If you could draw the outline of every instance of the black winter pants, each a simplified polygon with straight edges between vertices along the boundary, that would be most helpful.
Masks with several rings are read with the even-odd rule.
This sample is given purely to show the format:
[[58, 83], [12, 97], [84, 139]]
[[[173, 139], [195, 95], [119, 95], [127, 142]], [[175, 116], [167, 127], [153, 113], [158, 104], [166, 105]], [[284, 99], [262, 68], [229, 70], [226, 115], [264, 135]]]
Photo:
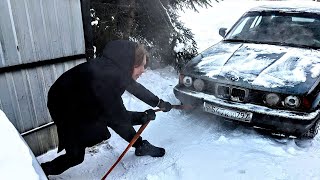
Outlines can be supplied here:
[[[73, 146], [65, 147], [66, 153], [60, 156], [49, 162], [43, 163], [42, 162], [41, 166], [47, 176], [50, 175], [57, 175], [62, 173], [71, 167], [75, 166], [83, 162], [85, 154], [85, 147]], [[114, 121], [109, 121], [111, 122], [107, 124], [111, 128], [124, 139], [128, 142], [130, 142], [133, 138], [136, 133], [135, 128], [134, 130], [133, 125], [140, 125], [142, 124], [141, 119], [144, 114], [145, 113], [139, 112], [128, 112], [131, 120], [131, 122], [122, 122], [118, 119]], [[141, 145], [142, 143], [142, 139], [140, 136], [132, 147], [137, 147]]]
[[71, 167], [75, 166], [83, 162], [85, 154], [85, 147], [75, 147], [71, 148], [65, 148], [66, 152], [66, 153], [60, 156], [49, 162], [43, 163], [42, 162], [41, 166], [47, 176], [50, 175], [57, 175], [62, 173]]

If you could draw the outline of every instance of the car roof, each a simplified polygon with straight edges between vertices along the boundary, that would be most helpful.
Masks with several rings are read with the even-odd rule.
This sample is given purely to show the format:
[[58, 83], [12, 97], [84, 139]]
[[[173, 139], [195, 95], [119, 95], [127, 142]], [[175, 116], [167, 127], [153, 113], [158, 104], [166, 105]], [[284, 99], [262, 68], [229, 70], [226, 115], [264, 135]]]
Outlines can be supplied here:
[[[287, 4], [285, 3], [281, 4], [263, 5], [250, 9], [249, 12], [254, 12], [259, 11], [257, 12], [266, 11], [279, 11], [288, 13], [293, 12], [297, 13], [298, 12], [306, 12], [318, 14], [320, 15], [320, 3], [314, 2], [310, 3], [298, 4]], [[315, 4], [316, 3], [318, 4]]]

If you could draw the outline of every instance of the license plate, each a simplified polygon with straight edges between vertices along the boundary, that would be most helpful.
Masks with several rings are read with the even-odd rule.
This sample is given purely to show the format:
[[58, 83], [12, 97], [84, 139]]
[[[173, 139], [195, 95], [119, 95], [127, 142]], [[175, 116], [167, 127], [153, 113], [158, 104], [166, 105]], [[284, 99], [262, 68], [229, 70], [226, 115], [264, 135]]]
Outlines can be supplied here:
[[233, 110], [219, 107], [213, 105], [206, 102], [205, 101], [203, 107], [205, 112], [207, 112], [220, 116], [224, 117], [241, 121], [246, 122], [250, 122], [253, 114], [250, 112], [246, 112]]

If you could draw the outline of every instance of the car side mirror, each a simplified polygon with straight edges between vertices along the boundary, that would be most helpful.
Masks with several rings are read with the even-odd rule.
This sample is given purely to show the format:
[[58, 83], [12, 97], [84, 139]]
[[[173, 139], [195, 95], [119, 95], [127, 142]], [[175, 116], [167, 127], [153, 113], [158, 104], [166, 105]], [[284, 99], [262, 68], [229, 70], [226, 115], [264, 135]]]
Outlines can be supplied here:
[[223, 38], [226, 34], [226, 32], [227, 28], [220, 28], [219, 31], [219, 36], [220, 34]]

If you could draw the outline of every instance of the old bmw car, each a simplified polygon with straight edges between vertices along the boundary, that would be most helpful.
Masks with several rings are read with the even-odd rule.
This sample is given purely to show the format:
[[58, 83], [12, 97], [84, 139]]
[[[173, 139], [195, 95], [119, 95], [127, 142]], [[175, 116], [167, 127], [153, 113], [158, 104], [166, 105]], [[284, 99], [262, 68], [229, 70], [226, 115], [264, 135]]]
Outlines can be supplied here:
[[320, 91], [320, 8], [315, 6], [311, 7], [299, 6], [282, 7], [269, 5], [256, 7], [245, 13], [230, 29], [227, 33], [225, 28], [219, 29], [219, 34], [224, 37], [223, 40], [207, 49], [187, 63], [180, 74], [179, 83], [174, 89], [175, 96], [184, 104], [190, 104], [202, 107], [204, 111], [232, 120], [286, 135], [302, 138], [312, 138], [317, 134], [320, 117], [319, 113]]

